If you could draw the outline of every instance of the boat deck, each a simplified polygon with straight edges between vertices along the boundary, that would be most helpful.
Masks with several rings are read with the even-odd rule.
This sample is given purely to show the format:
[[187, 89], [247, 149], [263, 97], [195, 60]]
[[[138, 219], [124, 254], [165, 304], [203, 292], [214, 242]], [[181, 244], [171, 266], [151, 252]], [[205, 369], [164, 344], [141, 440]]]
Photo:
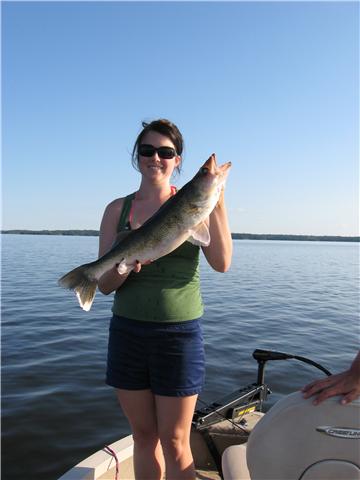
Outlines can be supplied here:
[[[204, 436], [202, 431], [194, 429], [191, 433], [191, 449], [193, 453], [197, 475], [197, 480], [221, 480], [217, 465], [221, 465], [221, 455], [228, 446], [236, 444], [241, 444], [246, 442], [250, 432], [263, 414], [258, 412], [246, 413], [242, 418], [242, 422], [241, 426], [225, 420], [206, 427]], [[81, 462], [72, 469], [65, 473], [59, 480], [116, 480], [116, 461], [113, 455], [102, 449]], [[110, 445], [118, 460], [118, 480], [134, 480], [133, 457], [133, 440], [131, 435], [126, 437]]]
[[[121, 463], [119, 470], [119, 479], [124, 480], [133, 480], [134, 478], [132, 458], [130, 458], [125, 461]], [[196, 476], [197, 480], [221, 480], [220, 474], [216, 471], [206, 470], [196, 470]], [[98, 480], [115, 480], [115, 475], [116, 471], [114, 467], [103, 474]]]

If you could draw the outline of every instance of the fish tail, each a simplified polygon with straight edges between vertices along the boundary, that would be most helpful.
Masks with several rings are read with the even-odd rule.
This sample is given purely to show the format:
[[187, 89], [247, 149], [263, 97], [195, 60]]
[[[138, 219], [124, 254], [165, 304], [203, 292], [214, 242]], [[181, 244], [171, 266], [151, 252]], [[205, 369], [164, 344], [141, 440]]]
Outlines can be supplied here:
[[89, 311], [92, 305], [96, 291], [98, 280], [94, 275], [93, 268], [88, 264], [77, 267], [62, 277], [61, 277], [58, 282], [60, 286], [67, 289], [74, 290], [80, 305], [85, 311]]

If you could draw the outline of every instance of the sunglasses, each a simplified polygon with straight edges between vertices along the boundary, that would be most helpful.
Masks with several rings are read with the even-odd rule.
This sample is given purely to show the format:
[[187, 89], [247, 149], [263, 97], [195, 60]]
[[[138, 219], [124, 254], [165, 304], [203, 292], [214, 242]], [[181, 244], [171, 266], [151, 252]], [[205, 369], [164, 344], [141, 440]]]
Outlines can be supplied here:
[[138, 153], [142, 156], [147, 157], [151, 157], [157, 152], [159, 157], [163, 159], [171, 159], [177, 155], [175, 149], [171, 147], [164, 146], [157, 148], [152, 145], [148, 144], [141, 144], [138, 149]]

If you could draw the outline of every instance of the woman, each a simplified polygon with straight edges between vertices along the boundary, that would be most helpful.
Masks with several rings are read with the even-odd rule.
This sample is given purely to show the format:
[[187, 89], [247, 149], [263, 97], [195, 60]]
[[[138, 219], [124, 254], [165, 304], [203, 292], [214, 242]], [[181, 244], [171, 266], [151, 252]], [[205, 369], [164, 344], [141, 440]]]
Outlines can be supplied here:
[[[195, 471], [189, 441], [192, 418], [198, 394], [201, 390], [204, 378], [204, 352], [200, 321], [203, 311], [199, 282], [199, 247], [186, 242], [173, 252], [155, 261], [141, 265], [137, 263], [130, 274], [119, 274], [116, 267], [104, 274], [99, 281], [99, 290], [106, 295], [116, 290], [110, 328], [107, 375], [107, 383], [116, 388], [118, 400], [131, 426], [134, 440], [134, 467], [136, 480], [161, 479], [165, 470], [167, 479], [195, 480]], [[108, 252], [118, 235], [140, 226], [160, 208], [177, 190], [169, 182], [175, 170], [180, 171], [183, 146], [182, 135], [174, 124], [166, 120], [157, 120], [145, 125], [135, 143], [132, 156], [133, 164], [141, 173], [141, 183], [137, 192], [126, 197], [117, 199], [110, 203], [105, 210], [100, 229], [99, 257]], [[208, 262], [216, 271], [224, 272], [229, 268], [232, 254], [232, 243], [223, 194], [209, 218], [210, 246], [202, 248]]]

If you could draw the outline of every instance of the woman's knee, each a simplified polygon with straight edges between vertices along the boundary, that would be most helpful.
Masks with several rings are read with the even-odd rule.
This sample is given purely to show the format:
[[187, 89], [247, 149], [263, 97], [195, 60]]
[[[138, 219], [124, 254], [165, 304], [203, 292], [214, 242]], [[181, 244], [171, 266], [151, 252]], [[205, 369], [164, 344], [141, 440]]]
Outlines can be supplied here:
[[190, 448], [188, 435], [182, 430], [174, 430], [176, 431], [164, 432], [159, 432], [159, 435], [163, 451], [165, 456], [169, 456], [177, 460], [181, 458], [186, 452], [187, 455]]
[[134, 444], [142, 448], [153, 448], [155, 449], [159, 441], [159, 437], [156, 429], [149, 429], [138, 426], [134, 427], [133, 425], [132, 430]]

